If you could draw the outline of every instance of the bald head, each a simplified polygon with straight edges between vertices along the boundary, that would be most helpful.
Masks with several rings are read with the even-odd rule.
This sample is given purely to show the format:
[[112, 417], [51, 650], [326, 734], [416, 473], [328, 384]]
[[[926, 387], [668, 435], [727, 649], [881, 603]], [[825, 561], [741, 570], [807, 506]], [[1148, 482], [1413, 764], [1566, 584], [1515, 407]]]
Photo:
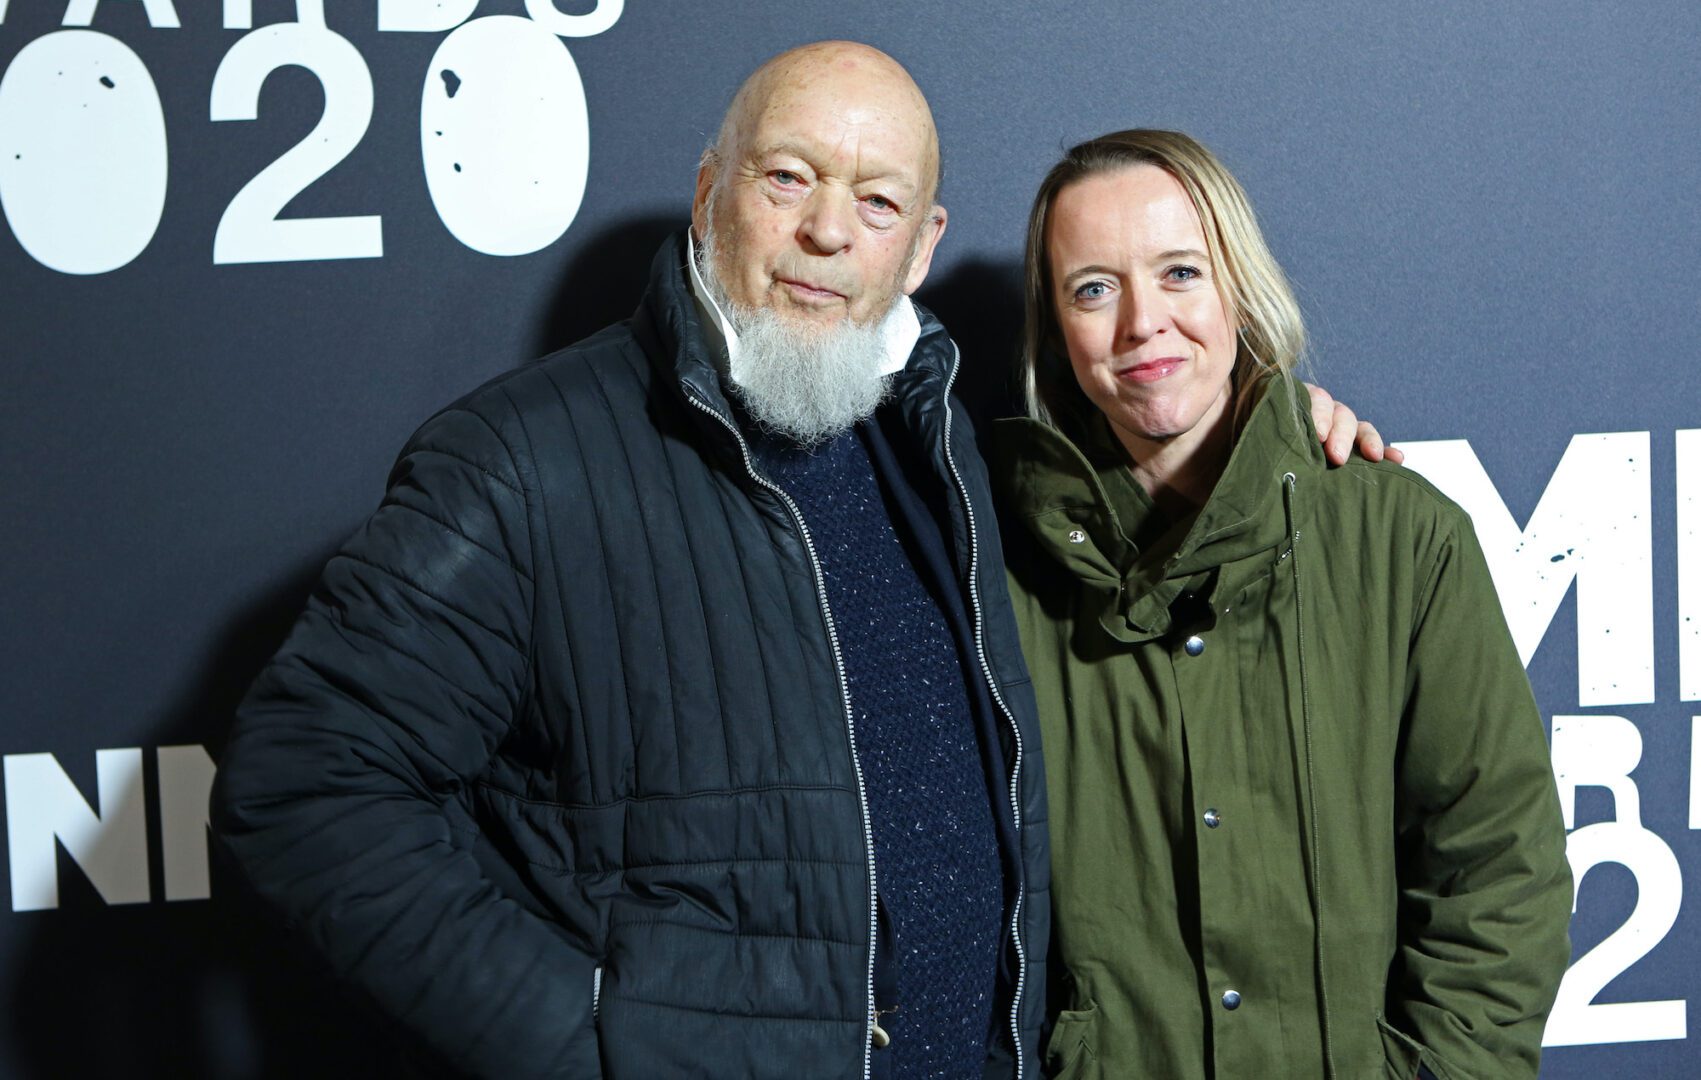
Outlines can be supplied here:
[[909, 73], [893, 58], [872, 46], [850, 41], [822, 41], [799, 46], [770, 58], [748, 77], [732, 99], [713, 145], [706, 151], [704, 164], [717, 168], [734, 159], [763, 128], [763, 122], [791, 109], [826, 107], [856, 113], [864, 123], [878, 123], [909, 136], [917, 153], [913, 166], [925, 182], [924, 200], [930, 203], [937, 195], [940, 172], [938, 138], [929, 104]]

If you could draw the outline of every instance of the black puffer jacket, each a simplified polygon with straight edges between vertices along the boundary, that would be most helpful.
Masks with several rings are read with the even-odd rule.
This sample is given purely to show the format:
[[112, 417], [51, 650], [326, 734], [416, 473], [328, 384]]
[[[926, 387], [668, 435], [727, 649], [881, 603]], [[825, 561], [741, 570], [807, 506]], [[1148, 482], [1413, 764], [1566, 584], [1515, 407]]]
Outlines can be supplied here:
[[[255, 889], [300, 928], [340, 974], [458, 1069], [491, 1077], [862, 1077], [870, 1068], [871, 854], [838, 669], [813, 557], [788, 499], [754, 475], [700, 338], [679, 238], [658, 254], [648, 295], [632, 320], [492, 382], [425, 423], [400, 456], [383, 505], [327, 567], [303, 617], [247, 698], [222, 760], [214, 800], [214, 831]], [[1018, 1028], [1023, 1074], [1035, 1078], [1049, 904], [1044, 786], [1032, 700], [1009, 607], [985, 472], [964, 416], [947, 402], [957, 351], [937, 321], [925, 315], [922, 339], [896, 383], [896, 405], [955, 497], [946, 518], [965, 597], [980, 622], [980, 667], [1004, 713], [1007, 763], [1017, 778], [1022, 879], [1010, 917], [1010, 979], [1002, 1029]]]

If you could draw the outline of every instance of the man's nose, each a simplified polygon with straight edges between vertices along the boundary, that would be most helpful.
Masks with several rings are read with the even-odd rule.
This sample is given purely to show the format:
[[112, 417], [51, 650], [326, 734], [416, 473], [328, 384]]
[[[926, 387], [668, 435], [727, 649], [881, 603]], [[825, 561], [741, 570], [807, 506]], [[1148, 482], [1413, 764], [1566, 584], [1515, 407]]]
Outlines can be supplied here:
[[833, 255], [850, 245], [853, 235], [855, 215], [855, 199], [851, 193], [828, 186], [823, 186], [811, 195], [799, 226], [799, 239], [806, 250], [813, 254]]

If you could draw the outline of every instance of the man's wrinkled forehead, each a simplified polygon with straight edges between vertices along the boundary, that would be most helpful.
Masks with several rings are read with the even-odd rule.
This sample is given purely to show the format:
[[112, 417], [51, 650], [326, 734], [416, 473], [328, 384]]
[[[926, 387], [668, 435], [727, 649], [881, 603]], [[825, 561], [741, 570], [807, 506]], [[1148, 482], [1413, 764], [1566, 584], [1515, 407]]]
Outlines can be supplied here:
[[931, 159], [925, 142], [903, 138], [901, 129], [874, 117], [860, 122], [809, 123], [805, 115], [790, 112], [777, 124], [759, 125], [740, 155], [757, 168], [783, 167], [791, 162], [804, 162], [856, 183], [879, 181], [907, 204], [927, 192], [932, 176]]
[[923, 189], [930, 198], [936, 186], [938, 161], [937, 138], [927, 101], [902, 67], [881, 52], [853, 43], [821, 43], [782, 54], [761, 67], [740, 90], [726, 120], [737, 145], [722, 149], [746, 160], [777, 153], [792, 153], [812, 162], [849, 155], [858, 175], [900, 177], [912, 190]]

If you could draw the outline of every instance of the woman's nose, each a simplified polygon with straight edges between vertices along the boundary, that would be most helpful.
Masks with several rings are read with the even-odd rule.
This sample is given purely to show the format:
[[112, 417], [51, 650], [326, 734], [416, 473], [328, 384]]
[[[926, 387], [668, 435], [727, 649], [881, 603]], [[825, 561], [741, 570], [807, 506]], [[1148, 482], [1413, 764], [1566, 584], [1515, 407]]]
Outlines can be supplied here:
[[1129, 340], [1142, 341], [1162, 332], [1168, 325], [1167, 309], [1161, 291], [1145, 289], [1136, 286], [1130, 288], [1124, 293], [1121, 316], [1123, 335]]

